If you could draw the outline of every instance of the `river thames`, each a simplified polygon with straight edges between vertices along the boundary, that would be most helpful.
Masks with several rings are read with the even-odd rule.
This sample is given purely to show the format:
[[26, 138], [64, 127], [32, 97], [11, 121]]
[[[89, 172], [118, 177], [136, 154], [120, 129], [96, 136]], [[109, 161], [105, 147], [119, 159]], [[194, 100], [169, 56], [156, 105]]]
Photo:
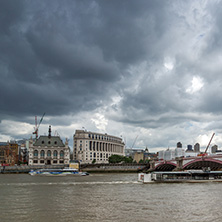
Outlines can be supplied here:
[[50, 177], [30, 176], [27, 174], [0, 174], [0, 195], [1, 199], [0, 210], [0, 222], [16, 221], [53, 222], [68, 221], [82, 222], [89, 221], [115, 221], [119, 222], [138, 221], [150, 222], [195, 221], [222, 221], [222, 212], [221, 208], [222, 196], [222, 183], [199, 183], [192, 184], [188, 183], [178, 184], [142, 184], [137, 182], [137, 174], [92, 174], [89, 176]]

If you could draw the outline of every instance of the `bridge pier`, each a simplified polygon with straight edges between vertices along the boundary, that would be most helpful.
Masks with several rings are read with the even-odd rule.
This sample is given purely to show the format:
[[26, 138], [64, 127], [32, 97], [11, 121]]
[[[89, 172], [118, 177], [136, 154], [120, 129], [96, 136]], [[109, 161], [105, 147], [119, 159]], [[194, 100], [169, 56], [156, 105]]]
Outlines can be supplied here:
[[179, 158], [176, 158], [177, 165], [175, 169], [172, 171], [182, 171], [183, 169], [183, 158], [181, 157], [177, 157]]
[[148, 171], [154, 171], [155, 169], [155, 162], [156, 161], [152, 160], [149, 162], [150, 166], [150, 167]]

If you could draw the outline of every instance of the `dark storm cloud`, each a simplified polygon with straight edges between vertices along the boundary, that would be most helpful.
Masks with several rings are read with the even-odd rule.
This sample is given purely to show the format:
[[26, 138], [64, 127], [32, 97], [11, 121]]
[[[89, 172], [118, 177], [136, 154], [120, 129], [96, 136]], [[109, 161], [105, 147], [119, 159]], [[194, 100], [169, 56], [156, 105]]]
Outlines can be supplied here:
[[[202, 123], [208, 122], [216, 116], [210, 114], [221, 115], [221, 98], [220, 94], [222, 82], [221, 77], [221, 40], [222, 22], [220, 13], [221, 1], [186, 1], [138, 0], [106, 1], [102, 0], [88, 1], [49, 0], [45, 1], [1, 1], [0, 14], [0, 99], [1, 103], [0, 120], [12, 120], [33, 123], [31, 119], [34, 115], [41, 116], [45, 111], [54, 124], [63, 125], [73, 124], [72, 119], [80, 124], [84, 118], [88, 120], [87, 124], [91, 127], [95, 125], [101, 127], [99, 121], [115, 132], [117, 127], [110, 126], [108, 122], [114, 121], [113, 125], [122, 123], [126, 126], [142, 128], [146, 129], [145, 133], [150, 130], [161, 129], [159, 142], [153, 141], [153, 145], [165, 143], [160, 138], [167, 139], [169, 130], [171, 135], [181, 136], [188, 128], [197, 127]], [[51, 122], [46, 118], [45, 123]], [[207, 123], [203, 128], [207, 129]], [[4, 125], [0, 130], [4, 131]]]
[[[16, 116], [47, 112], [51, 115], [74, 113], [85, 110], [92, 110], [109, 100], [109, 96], [113, 94], [108, 88], [115, 90], [116, 83], [121, 79], [121, 75], [127, 75], [125, 69], [129, 65], [135, 64], [146, 56], [152, 57], [154, 54], [151, 46], [164, 31], [165, 26], [161, 26], [165, 16], [164, 3], [160, 1], [142, 1], [138, 2], [132, 1], [61, 1], [17, 1], [3, 1], [1, 9], [1, 29], [3, 33], [0, 40], [1, 76], [3, 77], [1, 83], [1, 100], [4, 105], [0, 112]], [[13, 108], [16, 103], [16, 112]]]
[[1, 4], [0, 11], [0, 25], [1, 35], [10, 35], [11, 29], [15, 28], [16, 25], [19, 25], [20, 21], [23, 19], [24, 11], [24, 7], [23, 2], [19, 1], [8, 0], [8, 1], [1, 0], [0, 3]]

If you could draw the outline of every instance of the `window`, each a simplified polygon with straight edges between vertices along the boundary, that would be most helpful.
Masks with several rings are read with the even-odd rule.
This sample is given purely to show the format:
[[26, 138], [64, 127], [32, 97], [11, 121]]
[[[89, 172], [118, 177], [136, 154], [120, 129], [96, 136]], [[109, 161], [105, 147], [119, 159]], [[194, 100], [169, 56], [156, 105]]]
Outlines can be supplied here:
[[53, 160], [53, 163], [56, 164], [57, 164], [57, 160]]
[[49, 142], [48, 140], [48, 144], [51, 144], [50, 140]]
[[63, 164], [65, 162], [62, 160], [60, 160], [60, 163]]
[[50, 157], [51, 157], [51, 151], [49, 149], [47, 152], [47, 156]]
[[44, 141], [42, 141], [42, 144], [44, 144]]
[[60, 157], [64, 157], [64, 151], [60, 151]]
[[38, 163], [38, 160], [33, 160], [33, 163]]
[[46, 156], [45, 155], [45, 151], [43, 150], [41, 150], [40, 155], [42, 157]]
[[36, 149], [34, 152], [34, 157], [38, 157], [38, 151]]
[[40, 163], [43, 164], [44, 164], [44, 160], [40, 160]]
[[57, 145], [57, 141], [55, 141], [54, 144]]
[[56, 150], [53, 152], [53, 156], [56, 157], [57, 157], [58, 153]]

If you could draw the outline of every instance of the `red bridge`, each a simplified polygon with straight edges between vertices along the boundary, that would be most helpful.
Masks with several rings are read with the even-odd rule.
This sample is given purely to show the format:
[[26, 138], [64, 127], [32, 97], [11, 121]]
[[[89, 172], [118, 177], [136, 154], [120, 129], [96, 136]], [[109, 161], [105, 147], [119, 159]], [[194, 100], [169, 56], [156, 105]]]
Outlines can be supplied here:
[[161, 171], [183, 170], [194, 169], [201, 169], [204, 167], [210, 167], [211, 170], [222, 170], [222, 153], [221, 155], [207, 156], [201, 156], [185, 158], [177, 158], [173, 160], [167, 160], [151, 161], [150, 164], [150, 170]]

